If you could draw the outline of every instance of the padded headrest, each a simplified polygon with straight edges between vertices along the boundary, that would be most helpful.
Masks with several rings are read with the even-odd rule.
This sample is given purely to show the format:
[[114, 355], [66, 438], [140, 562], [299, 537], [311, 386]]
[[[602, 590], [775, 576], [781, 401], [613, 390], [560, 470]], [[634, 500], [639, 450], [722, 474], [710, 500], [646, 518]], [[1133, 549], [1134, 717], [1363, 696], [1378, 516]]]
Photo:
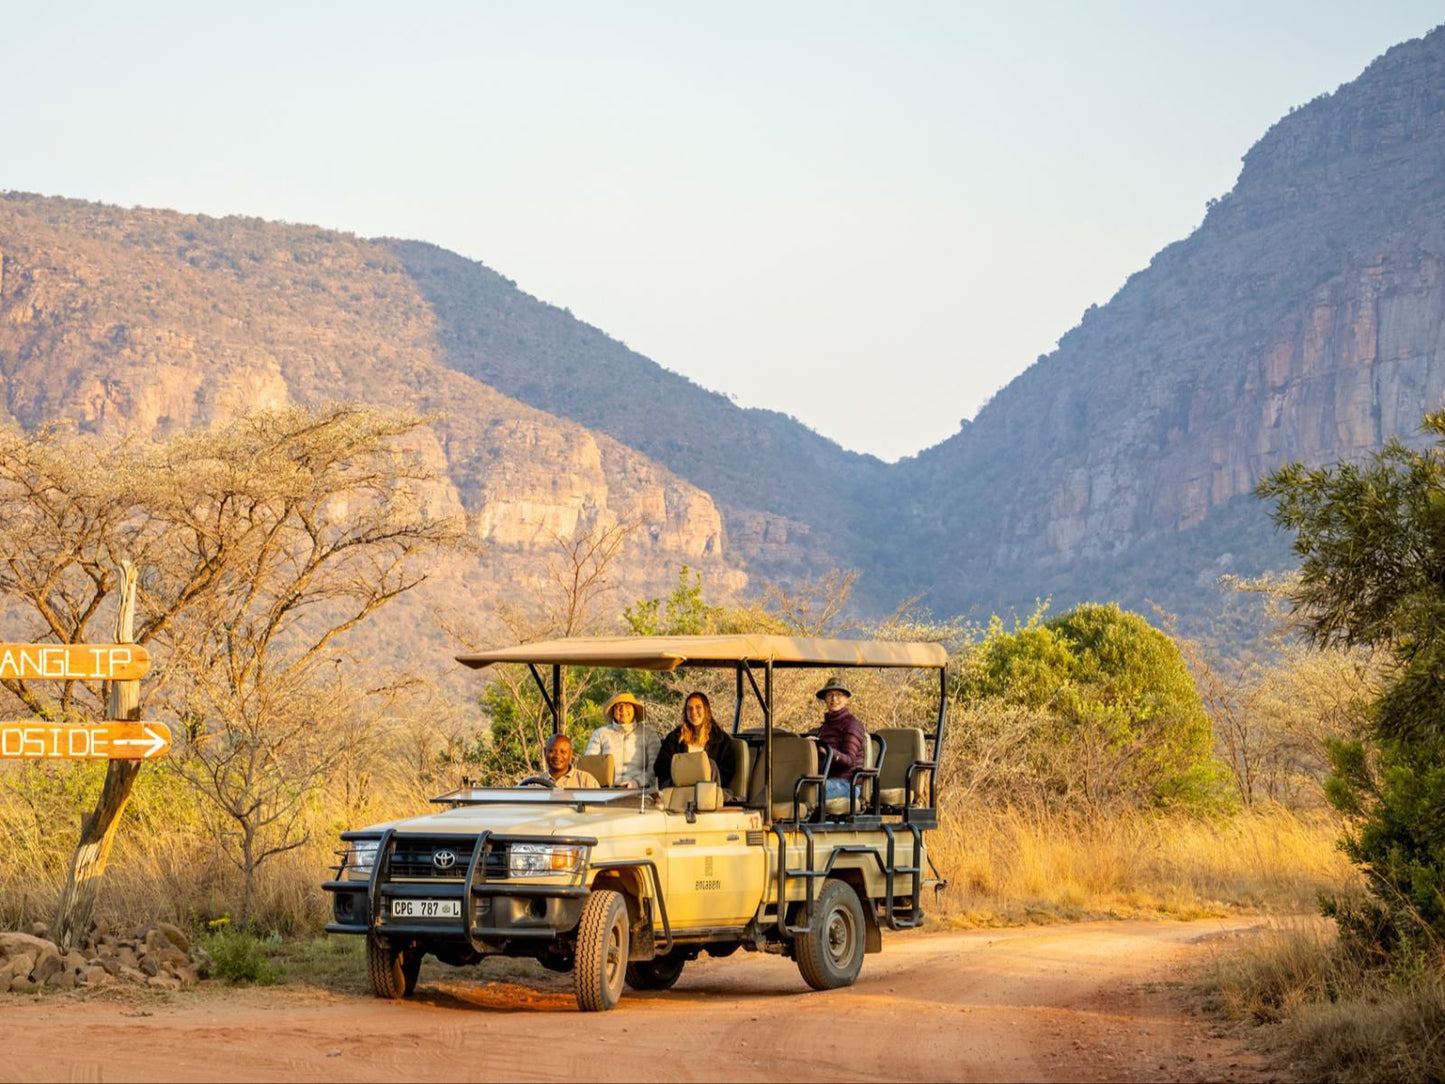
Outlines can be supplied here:
[[673, 783], [675, 787], [693, 786], [699, 782], [712, 781], [713, 777], [712, 764], [705, 751], [674, 753], [671, 766]]
[[592, 754], [575, 757], [574, 765], [581, 770], [588, 772], [596, 778], [602, 787], [613, 787], [615, 778], [615, 763], [612, 754]]

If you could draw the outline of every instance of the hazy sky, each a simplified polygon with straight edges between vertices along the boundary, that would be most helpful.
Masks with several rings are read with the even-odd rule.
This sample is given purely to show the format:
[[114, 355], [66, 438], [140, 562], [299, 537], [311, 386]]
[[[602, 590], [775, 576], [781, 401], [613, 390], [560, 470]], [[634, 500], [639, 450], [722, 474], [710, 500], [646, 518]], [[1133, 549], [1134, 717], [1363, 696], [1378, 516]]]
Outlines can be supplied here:
[[1140, 3], [579, 2], [311, 4], [30, 4], [8, 7], [0, 32], [0, 67], [7, 89], [0, 117], [0, 188], [220, 214], [237, 213], [431, 241], [481, 261], [701, 385], [791, 414], [846, 446], [892, 459], [940, 441], [1162, 247], [1197, 226], [1207, 201], [1232, 187], [1244, 151], [1287, 110], [1354, 78], [1378, 53], [1445, 20], [1439, 0]]

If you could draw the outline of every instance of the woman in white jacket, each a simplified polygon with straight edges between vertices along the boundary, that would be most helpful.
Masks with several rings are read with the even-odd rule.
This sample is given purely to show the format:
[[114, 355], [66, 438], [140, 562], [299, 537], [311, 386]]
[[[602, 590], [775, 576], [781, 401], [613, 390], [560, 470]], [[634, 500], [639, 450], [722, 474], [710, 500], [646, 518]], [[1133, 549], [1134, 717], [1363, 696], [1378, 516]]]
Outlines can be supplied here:
[[660, 736], [642, 725], [646, 712], [645, 705], [629, 691], [612, 696], [603, 710], [610, 721], [592, 734], [586, 749], [586, 755], [612, 755], [614, 763], [614, 785], [633, 789], [655, 787], [653, 765], [661, 745]]

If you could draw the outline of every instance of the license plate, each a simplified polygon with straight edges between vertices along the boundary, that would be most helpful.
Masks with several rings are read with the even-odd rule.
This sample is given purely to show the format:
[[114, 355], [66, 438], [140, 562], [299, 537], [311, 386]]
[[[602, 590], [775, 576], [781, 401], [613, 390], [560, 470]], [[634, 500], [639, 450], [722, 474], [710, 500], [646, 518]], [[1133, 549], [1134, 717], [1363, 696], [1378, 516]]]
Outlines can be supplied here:
[[443, 917], [460, 918], [460, 900], [415, 899], [393, 899], [391, 913], [393, 917], [420, 918], [434, 918]]

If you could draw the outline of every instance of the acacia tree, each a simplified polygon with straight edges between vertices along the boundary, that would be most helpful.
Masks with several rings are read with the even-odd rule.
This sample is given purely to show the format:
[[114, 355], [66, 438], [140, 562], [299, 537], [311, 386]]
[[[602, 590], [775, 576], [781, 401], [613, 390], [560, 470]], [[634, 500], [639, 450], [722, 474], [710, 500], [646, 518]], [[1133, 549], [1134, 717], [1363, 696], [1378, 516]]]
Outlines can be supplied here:
[[[6, 616], [17, 635], [41, 642], [82, 643], [106, 638], [105, 623], [112, 618], [119, 569], [125, 557], [146, 564], [164, 544], [165, 532], [145, 510], [155, 485], [141, 446], [128, 442], [108, 446], [51, 429], [28, 435], [12, 429], [0, 430], [0, 593], [9, 603]], [[104, 704], [98, 683], [35, 683], [3, 678], [0, 685], [35, 717], [89, 721], [102, 717]], [[141, 630], [135, 642], [146, 643], [198, 587], [182, 583], [176, 598], [153, 600], [150, 626]]]
[[1258, 495], [1275, 501], [1275, 524], [1294, 532], [1301, 573], [1289, 595], [1302, 632], [1317, 647], [1366, 645], [1386, 650], [1394, 659], [1393, 670], [1374, 705], [1372, 726], [1366, 740], [1334, 740], [1328, 745], [1333, 772], [1325, 791], [1332, 804], [1353, 819], [1343, 846], [1365, 875], [1375, 902], [1360, 908], [1337, 900], [1328, 906], [1351, 941], [1409, 955], [1422, 943], [1445, 941], [1445, 413], [1426, 414], [1421, 430], [1434, 438], [1434, 446], [1416, 452], [1394, 438], [1368, 461], [1309, 470], [1297, 463], [1281, 468], [1258, 486]]
[[251, 916], [257, 870], [268, 860], [306, 842], [300, 819], [307, 801], [344, 752], [365, 737], [378, 693], [371, 668], [346, 664], [338, 638], [423, 579], [416, 557], [461, 540], [462, 523], [426, 515], [420, 486], [431, 479], [425, 468], [396, 451], [392, 442], [420, 423], [368, 410], [338, 409], [320, 413], [295, 410], [243, 418], [218, 433], [180, 438], [164, 450], [167, 473], [191, 480], [175, 501], [156, 510], [175, 535], [177, 564], [157, 563], [154, 579], [169, 595], [197, 566], [214, 570], [205, 590], [166, 630], [171, 666], [185, 679], [172, 704], [196, 734], [178, 767], [221, 815], [216, 836], [243, 876], [242, 916]]
[[[612, 575], [614, 563], [639, 522], [621, 521], [610, 526], [594, 525], [565, 538], [554, 533], [546, 566], [546, 585], [536, 594], [530, 607], [502, 604], [497, 610], [514, 644], [595, 633], [610, 615], [602, 603], [617, 588]], [[526, 666], [496, 666], [480, 701], [490, 723], [487, 733], [478, 735], [470, 747], [448, 755], [451, 760], [482, 771], [487, 781], [503, 783], [543, 770], [542, 750], [551, 724], [545, 705]], [[600, 721], [590, 708], [597, 692], [597, 673], [583, 668], [570, 668], [563, 692], [563, 712], [571, 738], [580, 745]], [[452, 626], [452, 635], [470, 648], [481, 647], [476, 631]]]
[[1293, 577], [1232, 582], [1232, 588], [1254, 599], [1256, 635], [1239, 640], [1239, 622], [1232, 626], [1228, 654], [1207, 640], [1180, 637], [1175, 617], [1158, 611], [1164, 628], [1179, 644], [1213, 724], [1220, 757], [1229, 767], [1239, 801], [1248, 808], [1267, 801], [1291, 807], [1318, 806], [1323, 800], [1323, 784], [1329, 773], [1328, 742], [1357, 739], [1366, 729], [1371, 706], [1379, 692], [1385, 653], [1366, 646], [1315, 649], [1293, 637], [1285, 610]]
[[[126, 555], [146, 562], [166, 550], [167, 532], [147, 508], [172, 482], [149, 469], [144, 447], [128, 442], [108, 446], [50, 429], [28, 436], [10, 428], [0, 432], [0, 591], [8, 624], [24, 639], [70, 643], [94, 641], [98, 622], [114, 614], [116, 635], [145, 644], [194, 598], [202, 594], [210, 571], [197, 568], [171, 597], [155, 599], [151, 620], [140, 636], [134, 635], [135, 576]], [[81, 834], [54, 925], [53, 935], [64, 950], [88, 925], [115, 830], [141, 767], [140, 761], [109, 763], [103, 789], [94, 811], [82, 822]], [[139, 696], [134, 682], [118, 683], [108, 698], [98, 684], [67, 682], [58, 687], [5, 679], [0, 686], [34, 717], [85, 722], [104, 716], [107, 700], [126, 717], [136, 717]], [[117, 606], [122, 567], [127, 568], [123, 602]]]
[[[292, 409], [243, 417], [220, 429], [154, 445], [102, 443], [56, 432], [0, 434], [0, 587], [36, 637], [68, 643], [94, 641], [95, 621], [113, 605], [116, 560], [128, 556], [142, 571], [134, 641], [150, 645], [159, 662], [145, 690], [153, 706], [170, 711], [190, 738], [173, 762], [221, 814], [218, 841], [236, 858], [246, 883], [242, 914], [248, 914], [256, 869], [269, 857], [298, 844], [295, 815], [334, 755], [335, 740], [302, 723], [327, 664], [345, 658], [336, 639], [421, 580], [413, 559], [463, 537], [461, 522], [427, 516], [420, 491], [429, 474], [394, 446], [422, 420], [358, 408], [335, 407], [321, 410]], [[34, 715], [85, 719], [100, 715], [100, 689], [66, 684], [55, 693], [9, 680], [3, 686]]]

